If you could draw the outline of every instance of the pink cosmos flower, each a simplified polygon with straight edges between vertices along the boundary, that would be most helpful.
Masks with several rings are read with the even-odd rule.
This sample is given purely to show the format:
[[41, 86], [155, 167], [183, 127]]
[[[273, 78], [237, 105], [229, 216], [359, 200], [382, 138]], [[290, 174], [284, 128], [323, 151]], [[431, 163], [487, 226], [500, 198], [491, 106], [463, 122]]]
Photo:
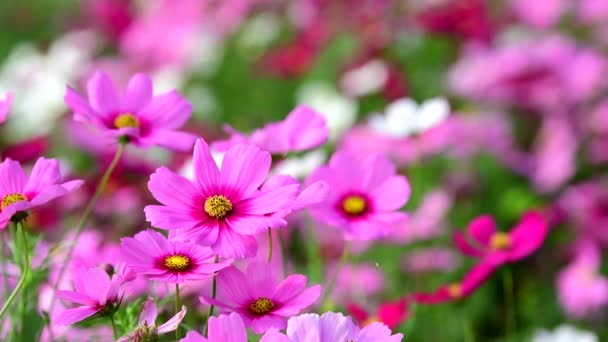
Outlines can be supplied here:
[[410, 299], [415, 302], [425, 304], [438, 304], [451, 301], [459, 300], [467, 297], [477, 290], [494, 272], [497, 266], [486, 262], [482, 262], [472, 267], [463, 278], [461, 282], [449, 284], [442, 286], [433, 293], [415, 293], [409, 296]]
[[354, 303], [348, 303], [347, 308], [348, 312], [353, 316], [361, 326], [366, 326], [378, 322], [382, 323], [391, 329], [396, 329], [406, 319], [409, 314], [407, 301], [404, 298], [395, 302], [385, 302], [379, 305], [375, 314], [371, 314], [364, 308]]
[[25, 173], [19, 162], [7, 158], [0, 165], [0, 196], [1, 200], [0, 207], [0, 228], [5, 228], [11, 219], [23, 219], [15, 214], [23, 213], [32, 208], [46, 203], [58, 197], [63, 196], [79, 187], [83, 182], [80, 180], [76, 180], [60, 183], [61, 175], [58, 161], [54, 159], [39, 158], [36, 162], [28, 179]]
[[456, 253], [449, 249], [436, 247], [430, 247], [432, 248], [419, 249], [406, 254], [403, 258], [403, 270], [408, 273], [427, 272], [437, 271], [442, 272], [452, 271], [457, 267], [460, 262], [459, 257]]
[[3, 94], [0, 94], [0, 124], [5, 122], [9, 113], [12, 103], [12, 93], [8, 92], [7, 92]]
[[271, 153], [278, 154], [283, 154], [302, 151], [315, 148], [322, 145], [327, 141], [329, 132], [325, 117], [306, 106], [300, 105], [290, 112], [286, 118], [282, 121], [271, 123], [255, 131], [249, 136], [243, 134], [235, 130], [231, 126], [226, 126], [226, 131], [231, 135], [230, 139], [214, 143], [213, 148], [219, 151], [225, 151], [235, 144], [244, 143], [255, 145]]
[[127, 335], [120, 337], [116, 342], [140, 341], [153, 340], [157, 339], [159, 334], [165, 334], [176, 330], [188, 311], [185, 306], [165, 323], [157, 327], [155, 323], [158, 315], [158, 311], [153, 299], [149, 298], [144, 302], [138, 326], [135, 330]]
[[118, 274], [111, 277], [101, 268], [93, 267], [81, 273], [73, 279], [75, 291], [57, 291], [57, 298], [78, 304], [79, 306], [75, 308], [69, 309], [56, 313], [52, 320], [53, 324], [60, 325], [70, 325], [95, 315], [109, 315], [115, 312], [120, 304], [121, 299], [118, 293], [120, 284], [124, 281]]
[[[208, 338], [203, 337], [202, 335], [195, 331], [189, 331], [184, 338], [179, 341], [182, 342], [248, 342], [246, 328], [240, 315], [236, 313], [232, 313], [228, 315], [222, 315], [218, 317], [210, 317], [208, 323]], [[265, 336], [259, 342], [269, 342], [268, 338]]]
[[238, 313], [246, 325], [251, 327], [254, 332], [261, 333], [273, 328], [284, 329], [287, 324], [287, 318], [297, 314], [314, 303], [319, 297], [322, 286], [316, 285], [305, 289], [307, 278], [298, 274], [289, 276], [279, 283], [274, 270], [267, 262], [253, 262], [248, 265], [245, 273], [234, 267], [225, 268], [217, 277], [217, 299], [213, 299], [206, 296], [201, 297], [204, 301], [216, 305], [229, 311]]
[[145, 208], [146, 218], [153, 226], [164, 229], [174, 230], [178, 229], [182, 237], [194, 240], [201, 244], [211, 246], [214, 251], [224, 257], [243, 257], [255, 255], [257, 244], [254, 236], [270, 227], [278, 227], [286, 225], [285, 220], [272, 214], [286, 210], [291, 206], [299, 193], [300, 184], [290, 184], [267, 191], [258, 190], [268, 174], [271, 162], [270, 154], [252, 145], [235, 145], [226, 152], [220, 169], [212, 158], [208, 145], [200, 138], [195, 145], [193, 161], [194, 165], [195, 181], [193, 182], [163, 167], [158, 169], [151, 177], [148, 186], [153, 195], [162, 205], [152, 205]]
[[497, 266], [509, 262], [514, 262], [527, 257], [539, 248], [543, 242], [548, 232], [548, 226], [541, 214], [536, 212], [529, 212], [524, 214], [517, 225], [508, 233], [497, 231], [495, 222], [492, 217], [487, 215], [478, 217], [471, 222], [467, 228], [467, 237], [461, 231], [456, 231], [454, 235], [454, 242], [461, 252], [468, 256], [476, 258], [481, 258], [489, 263]]
[[272, 335], [267, 336], [265, 342], [310, 342], [308, 341], [320, 342], [352, 341], [363, 342], [401, 342], [404, 335], [400, 333], [393, 335], [390, 329], [385, 325], [381, 323], [372, 323], [361, 329], [355, 324], [351, 318], [340, 313], [327, 312], [320, 316], [317, 314], [305, 314], [295, 317], [290, 318], [287, 326], [286, 335], [273, 332]]
[[561, 271], [558, 275], [557, 281], [558, 297], [561, 304], [568, 316], [578, 319], [582, 319], [600, 313], [608, 304], [608, 279], [600, 274], [601, 260], [601, 250], [592, 241], [585, 241], [577, 245], [576, 256], [574, 261]]
[[105, 136], [115, 139], [126, 139], [130, 142], [140, 147], [158, 146], [178, 150], [189, 150], [196, 139], [192, 134], [176, 131], [185, 124], [191, 116], [192, 107], [176, 90], [153, 96], [152, 81], [146, 74], [136, 74], [130, 80], [125, 92], [121, 94], [109, 76], [103, 72], [96, 72], [87, 82], [88, 103], [72, 88], [68, 86], [64, 99], [66, 103], [74, 112], [74, 119], [94, 126], [104, 132]]
[[343, 231], [347, 239], [370, 240], [385, 236], [391, 233], [399, 222], [407, 218], [406, 214], [398, 211], [407, 201], [410, 193], [410, 188], [406, 178], [396, 174], [395, 166], [385, 157], [378, 155], [372, 155], [361, 161], [344, 151], [338, 151], [332, 157], [328, 166], [318, 168], [307, 180], [308, 184], [321, 180], [326, 181], [330, 186], [330, 192], [326, 200], [320, 204], [311, 207], [311, 213], [315, 219], [321, 222], [338, 228]]
[[218, 271], [231, 265], [232, 259], [214, 263], [215, 255], [210, 248], [205, 248], [193, 243], [168, 240], [161, 234], [152, 230], [147, 230], [137, 234], [132, 238], [121, 238], [121, 252], [126, 263], [135, 273], [144, 275], [151, 279], [176, 283], [181, 283], [188, 280], [199, 280], [211, 277]]
[[527, 24], [539, 28], [547, 28], [557, 23], [562, 15], [564, 13], [570, 2], [567, 0], [548, 0], [536, 2], [528, 2], [524, 0], [511, 0], [510, 4], [513, 10], [518, 17]]

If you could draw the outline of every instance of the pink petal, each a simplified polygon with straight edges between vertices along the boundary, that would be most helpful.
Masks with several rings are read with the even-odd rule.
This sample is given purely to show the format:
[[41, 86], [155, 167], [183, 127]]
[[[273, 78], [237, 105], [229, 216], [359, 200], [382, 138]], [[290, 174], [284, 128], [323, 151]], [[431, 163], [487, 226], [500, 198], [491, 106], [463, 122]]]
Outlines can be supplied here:
[[61, 185], [54, 185], [52, 186], [46, 186], [43, 191], [39, 193], [31, 199], [30, 203], [34, 206], [38, 206], [48, 202], [56, 198], [63, 196], [69, 192]]
[[371, 195], [373, 202], [374, 210], [383, 211], [390, 211], [397, 210], [405, 205], [410, 195], [410, 187], [405, 177], [399, 176], [392, 176], [386, 179], [372, 191]]
[[271, 162], [271, 157], [269, 153], [262, 151], [258, 148], [252, 145], [237, 145], [230, 148], [226, 153], [224, 157], [220, 173], [220, 179], [223, 190], [228, 197], [237, 201], [246, 197], [261, 186], [269, 171]]
[[306, 106], [300, 105], [290, 112], [283, 123], [283, 129], [287, 135], [287, 139], [289, 139], [291, 149], [297, 151], [314, 148], [323, 144], [327, 141], [329, 133], [325, 118], [316, 112], [311, 108]]
[[202, 206], [204, 202], [203, 198], [190, 181], [184, 177], [177, 174], [164, 167], [159, 167], [150, 177], [148, 187], [153, 196], [161, 203], [167, 206], [185, 211], [192, 210], [192, 211], [203, 210]]
[[172, 130], [182, 127], [188, 120], [191, 116], [192, 112], [192, 105], [176, 91], [169, 91], [169, 92], [154, 96], [151, 100], [139, 113], [152, 124], [156, 128], [160, 128], [168, 130]]
[[254, 299], [251, 295], [248, 281], [243, 273], [235, 267], [233, 266], [221, 270], [217, 276], [218, 292], [218, 299], [227, 302], [235, 303], [237, 306], [242, 307], [248, 306]]
[[285, 329], [287, 326], [287, 322], [286, 318], [278, 316], [272, 314], [268, 314], [260, 317], [254, 317], [251, 321], [250, 326], [253, 332], [257, 334], [261, 334], [271, 329]]
[[0, 194], [3, 195], [15, 193], [22, 193], [27, 183], [27, 177], [24, 172], [19, 162], [6, 158], [0, 165]]
[[372, 154], [363, 161], [362, 168], [363, 179], [361, 187], [369, 191], [372, 191], [383, 183], [388, 178], [396, 174], [396, 169], [394, 164], [386, 156], [378, 154]]
[[215, 243], [211, 246], [214, 251], [223, 257], [240, 259], [255, 256], [257, 249], [257, 242], [254, 236], [240, 234], [230, 226], [224, 225], [219, 230], [218, 238]]
[[137, 112], [140, 108], [144, 106], [151, 100], [153, 93], [151, 80], [146, 74], [139, 73], [131, 77], [127, 86], [126, 93], [123, 99], [122, 108], [123, 110], [131, 112]]
[[[73, 89], [71, 87], [67, 87], [66, 91], [66, 95], [64, 97], [65, 102], [71, 109], [73, 111], [76, 118], [81, 119], [99, 124], [102, 124], [104, 116], [101, 115], [91, 108], [89, 104]], [[103, 114], [109, 114], [108, 112]]]
[[173, 331], [177, 329], [184, 318], [187, 312], [186, 306], [182, 306], [181, 310], [173, 316], [166, 322], [157, 328], [157, 333], [160, 334], [164, 334]]
[[275, 290], [271, 298], [278, 303], [283, 303], [294, 297], [304, 290], [306, 285], [307, 279], [304, 275], [295, 274], [288, 277], [279, 284]]
[[8, 92], [5, 93], [1, 95], [0, 96], [0, 124], [4, 123], [6, 120], [10, 110], [12, 103], [12, 93]]
[[56, 294], [56, 298], [66, 300], [74, 303], [79, 304], [86, 306], [93, 306], [97, 303], [89, 297], [84, 294], [78, 292], [58, 290]]
[[196, 139], [195, 135], [189, 133], [171, 130], [163, 129], [153, 131], [149, 136], [140, 139], [143, 144], [148, 145], [154, 145], [177, 151], [189, 151], [192, 147]]
[[272, 216], [240, 215], [232, 215], [225, 220], [227, 226], [236, 233], [251, 236], [265, 231], [269, 228], [276, 228], [286, 226], [287, 222], [283, 218]]
[[107, 273], [100, 268], [94, 267], [89, 269], [88, 269], [84, 275], [82, 275], [84, 283], [84, 293], [89, 297], [97, 300], [100, 305], [106, 305], [106, 296], [110, 287], [111, 283], [110, 278]]
[[488, 246], [490, 242], [491, 237], [496, 231], [496, 226], [493, 218], [489, 215], [485, 215], [476, 218], [468, 225], [467, 230], [470, 235], [479, 243], [483, 246]]
[[292, 205], [300, 191], [300, 184], [292, 184], [271, 190], [265, 191], [258, 191], [253, 194], [253, 196], [239, 202], [237, 207], [238, 213], [253, 215], [262, 215], [271, 214], [288, 208]]
[[196, 226], [202, 223], [202, 219], [197, 217], [195, 213], [190, 210], [185, 210], [157, 205], [147, 205], [144, 209], [146, 220], [154, 227], [171, 230], [174, 229], [188, 229]]
[[381, 323], [373, 323], [364, 327], [359, 333], [357, 337], [357, 341], [384, 342], [401, 342], [403, 338], [403, 334], [397, 334], [393, 335], [390, 329], [385, 325]]
[[111, 114], [120, 110], [120, 101], [118, 93], [112, 80], [106, 73], [98, 71], [91, 77], [87, 83], [87, 90], [89, 97], [89, 103], [94, 110], [105, 115]]
[[310, 287], [306, 289], [296, 296], [289, 299], [285, 302], [283, 302], [281, 308], [273, 311], [276, 315], [280, 315], [285, 317], [289, 317], [295, 315], [299, 313], [304, 309], [312, 305], [319, 299], [322, 289], [320, 285], [316, 285]]
[[189, 331], [184, 338], [181, 339], [180, 342], [208, 342], [208, 340], [196, 331]]
[[470, 244], [463, 233], [460, 231], [455, 231], [453, 237], [453, 242], [462, 253], [468, 256], [473, 257], [481, 257], [484, 253], [478, 249]]
[[155, 325], [156, 319], [158, 315], [158, 311], [155, 303], [153, 298], [148, 298], [143, 305], [142, 311], [140, 315], [139, 321], [139, 325], [143, 325], [145, 324], [149, 326]]
[[302, 190], [298, 196], [293, 204], [293, 210], [300, 210], [315, 204], [322, 203], [328, 196], [330, 189], [330, 187], [328, 183], [324, 181], [316, 181], [311, 184]]
[[[263, 335], [260, 341], [261, 342], [292, 342], [288, 337], [280, 333], [278, 330], [274, 329], [270, 329], [267, 333]], [[314, 340], [312, 341], [316, 341], [318, 340]]]
[[52, 319], [53, 324], [62, 326], [71, 325], [75, 323], [83, 320], [93, 315], [100, 310], [88, 307], [79, 307], [81, 308], [68, 309], [63, 311], [59, 311]]
[[197, 139], [194, 149], [193, 159], [195, 178], [199, 185], [204, 195], [209, 196], [217, 194], [220, 176], [219, 170], [211, 154], [207, 143], [202, 139]]
[[232, 313], [229, 315], [223, 315], [219, 317], [211, 317], [209, 320], [209, 327], [208, 334], [210, 341], [235, 342], [247, 342], [247, 332], [242, 319], [237, 313]]

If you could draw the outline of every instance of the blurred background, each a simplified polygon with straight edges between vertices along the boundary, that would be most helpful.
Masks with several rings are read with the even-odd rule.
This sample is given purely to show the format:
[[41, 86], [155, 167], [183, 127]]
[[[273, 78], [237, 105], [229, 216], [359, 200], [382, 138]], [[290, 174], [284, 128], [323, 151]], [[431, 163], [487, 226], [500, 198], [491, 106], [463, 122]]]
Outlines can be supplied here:
[[[104, 69], [123, 85], [134, 72], [147, 72], [155, 79], [155, 93], [177, 87], [194, 106], [194, 114], [186, 129], [211, 141], [225, 137], [224, 124], [246, 133], [285, 116], [299, 103], [309, 104], [327, 118], [332, 141], [313, 155], [298, 155], [305, 160], [290, 169], [295, 174], [324, 160], [338, 147], [362, 154], [377, 152], [388, 154], [412, 183], [413, 197], [407, 207], [413, 218], [390, 242], [356, 248], [355, 264], [343, 280], [345, 296], [367, 306], [417, 291], [432, 291], [441, 285], [458, 280], [471, 264], [452, 247], [451, 232], [465, 227], [476, 215], [493, 214], [502, 230], [509, 230], [528, 209], [541, 210], [551, 223], [551, 233], [541, 249], [530, 258], [506, 267], [513, 278], [515, 327], [505, 327], [508, 294], [500, 271], [471, 297], [458, 302], [432, 306], [411, 306], [408, 318], [398, 330], [405, 333], [407, 341], [526, 341], [543, 329], [551, 330], [564, 324], [592, 332], [607, 341], [608, 267], [604, 251], [608, 241], [608, 194], [605, 177], [608, 155], [608, 107], [606, 74], [608, 63], [608, 0], [420, 0], [402, 1], [380, 0], [85, 0], [79, 1], [7, 0], [0, 2], [0, 92], [11, 91], [15, 99], [8, 121], [1, 129], [2, 154], [28, 163], [40, 155], [59, 157], [75, 171], [94, 178], [108, 158], [95, 156], [86, 144], [87, 137], [70, 129], [71, 114], [62, 100], [66, 84], [84, 90], [84, 82], [96, 69]], [[406, 97], [422, 102], [439, 96], [449, 100], [451, 111], [447, 119], [413, 137], [388, 134], [374, 129], [368, 118], [384, 111], [393, 101]], [[335, 250], [343, 245], [329, 234], [321, 232], [311, 248], [307, 239], [295, 239], [287, 246], [300, 268], [318, 282], [323, 279], [320, 264], [337, 260]], [[111, 233], [117, 239], [141, 228], [144, 218], [127, 216], [152, 201], [148, 195], [128, 197], [130, 203], [119, 218], [120, 226]], [[189, 153], [171, 155], [155, 150], [142, 156], [150, 169], [161, 164], [182, 168]], [[145, 190], [140, 168], [130, 165], [115, 182]], [[309, 249], [325, 252], [310, 269]], [[53, 221], [47, 231], [53, 236]]]

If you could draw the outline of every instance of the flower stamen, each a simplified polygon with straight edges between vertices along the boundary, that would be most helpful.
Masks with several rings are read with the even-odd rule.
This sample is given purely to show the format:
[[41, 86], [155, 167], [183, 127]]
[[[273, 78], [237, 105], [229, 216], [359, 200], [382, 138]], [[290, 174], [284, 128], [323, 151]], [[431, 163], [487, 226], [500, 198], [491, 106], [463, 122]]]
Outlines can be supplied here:
[[263, 297], [257, 299], [252, 303], [251, 303], [249, 307], [251, 312], [252, 312], [258, 315], [263, 315], [269, 312], [274, 308], [274, 304], [270, 299]]
[[211, 196], [211, 197], [207, 198], [204, 204], [204, 209], [207, 214], [211, 217], [216, 218], [222, 218], [232, 211], [233, 207], [231, 201], [225, 197], [221, 195]]
[[0, 209], [3, 210], [7, 207], [15, 203], [28, 200], [27, 199], [27, 197], [22, 194], [18, 193], [12, 193], [4, 196], [0, 205]]
[[168, 268], [172, 270], [178, 270], [176, 271], [187, 269], [190, 265], [190, 260], [187, 256], [179, 254], [174, 254], [176, 255], [172, 255], [165, 257], [164, 261], [164, 265]]
[[123, 128], [130, 127], [135, 128], [140, 127], [140, 123], [138, 118], [134, 115], [130, 113], [124, 113], [119, 115], [115, 118], [114, 123], [115, 128]]
[[497, 232], [492, 235], [490, 242], [490, 247], [495, 250], [503, 250], [508, 249], [511, 245], [511, 240], [510, 236], [506, 233], [502, 232]]
[[358, 195], [352, 195], [345, 198], [342, 203], [342, 208], [345, 213], [349, 215], [359, 215], [363, 213], [367, 210], [367, 205], [366, 200], [362, 197]]
[[462, 297], [462, 288], [461, 284], [455, 283], [448, 286], [447, 290], [450, 297], [457, 299]]

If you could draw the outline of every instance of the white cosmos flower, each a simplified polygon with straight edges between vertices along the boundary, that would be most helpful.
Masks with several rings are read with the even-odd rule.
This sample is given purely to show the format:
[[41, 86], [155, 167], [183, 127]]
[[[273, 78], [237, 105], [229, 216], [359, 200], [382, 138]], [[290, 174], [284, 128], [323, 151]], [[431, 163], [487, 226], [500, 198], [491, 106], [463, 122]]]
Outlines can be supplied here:
[[533, 337], [532, 342], [599, 342], [599, 338], [593, 333], [588, 331], [579, 330], [573, 326], [564, 324], [557, 327], [552, 333], [544, 329], [537, 332]]
[[362, 65], [346, 72], [341, 79], [340, 84], [346, 95], [356, 97], [364, 96], [378, 91], [386, 82], [388, 78], [388, 70], [386, 64], [380, 60], [370, 60]]
[[297, 103], [306, 104], [325, 117], [329, 130], [329, 139], [333, 141], [337, 139], [348, 129], [355, 123], [358, 107], [357, 102], [347, 97], [340, 95], [331, 84], [324, 82], [314, 81], [306, 83], [298, 90], [297, 97]]
[[407, 98], [403, 98], [395, 101], [388, 105], [385, 111], [385, 115], [377, 114], [371, 116], [369, 120], [369, 124], [376, 132], [393, 137], [400, 138], [414, 134], [418, 134], [438, 125], [446, 119], [450, 112], [449, 104], [445, 98], [434, 98], [426, 101], [419, 105], [411, 99]]
[[84, 31], [70, 33], [53, 42], [47, 51], [43, 53], [30, 43], [23, 43], [16, 47], [6, 59], [0, 70], [0, 90], [13, 92], [13, 105], [11, 110], [12, 114], [7, 123], [6, 132], [11, 139], [18, 140], [48, 133], [52, 130], [56, 120], [65, 110], [63, 98], [67, 84], [74, 85], [74, 81], [85, 69], [95, 48], [95, 37], [93, 33]]
[[307, 153], [299, 157], [294, 157], [288, 158], [278, 163], [275, 168], [274, 167], [270, 174], [277, 175], [281, 174], [291, 176], [295, 178], [303, 178], [311, 174], [314, 170], [325, 162], [327, 158], [325, 151], [321, 149], [317, 149]]

